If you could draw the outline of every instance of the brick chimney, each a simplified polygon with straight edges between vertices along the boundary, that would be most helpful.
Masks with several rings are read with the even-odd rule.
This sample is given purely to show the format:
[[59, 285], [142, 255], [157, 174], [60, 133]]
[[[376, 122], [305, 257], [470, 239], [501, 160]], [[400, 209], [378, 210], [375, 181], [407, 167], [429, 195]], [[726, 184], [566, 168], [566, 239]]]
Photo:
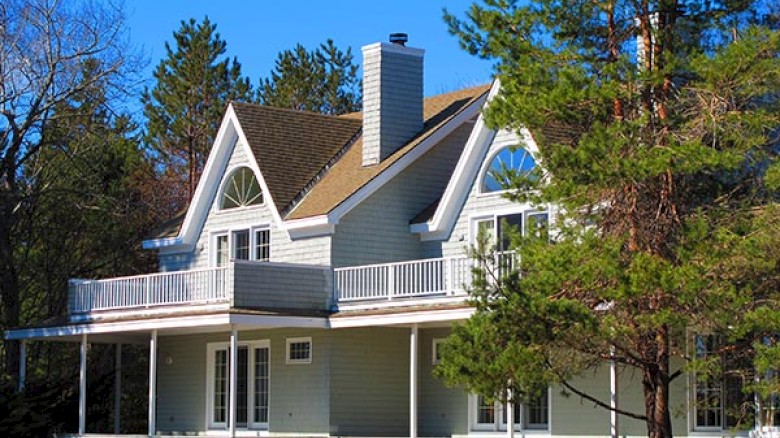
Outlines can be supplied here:
[[402, 33], [390, 34], [390, 43], [375, 43], [362, 47], [364, 61], [363, 96], [363, 166], [376, 165], [409, 141], [423, 127], [423, 60], [424, 50], [405, 46], [408, 36]]

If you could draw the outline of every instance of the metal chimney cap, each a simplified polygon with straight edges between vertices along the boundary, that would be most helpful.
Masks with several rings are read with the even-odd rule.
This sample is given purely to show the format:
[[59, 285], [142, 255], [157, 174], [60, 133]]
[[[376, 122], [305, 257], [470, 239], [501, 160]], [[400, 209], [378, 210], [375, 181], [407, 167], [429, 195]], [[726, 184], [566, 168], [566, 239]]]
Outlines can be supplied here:
[[389, 42], [395, 44], [402, 46], [405, 46], [406, 42], [408, 42], [408, 34], [404, 33], [391, 33], [389, 37]]

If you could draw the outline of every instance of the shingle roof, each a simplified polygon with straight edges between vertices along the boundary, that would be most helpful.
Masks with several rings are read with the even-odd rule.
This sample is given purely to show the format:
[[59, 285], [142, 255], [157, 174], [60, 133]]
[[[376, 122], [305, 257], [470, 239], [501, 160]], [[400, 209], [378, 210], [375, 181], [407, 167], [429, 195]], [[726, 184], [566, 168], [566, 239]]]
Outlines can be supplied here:
[[[362, 138], [358, 139], [343, 156], [322, 178], [290, 213], [286, 219], [298, 219], [326, 214], [338, 206], [354, 193], [412, 150], [439, 128], [489, 91], [490, 84], [479, 86], [426, 98], [424, 102], [424, 125], [421, 131], [405, 145], [376, 165], [364, 167], [362, 163]], [[354, 118], [355, 114], [350, 114], [348, 118]]]
[[333, 157], [361, 131], [362, 122], [354, 119], [264, 106], [260, 105], [234, 102], [233, 106], [244, 134], [252, 151], [275, 204], [280, 211], [284, 210], [293, 200]]

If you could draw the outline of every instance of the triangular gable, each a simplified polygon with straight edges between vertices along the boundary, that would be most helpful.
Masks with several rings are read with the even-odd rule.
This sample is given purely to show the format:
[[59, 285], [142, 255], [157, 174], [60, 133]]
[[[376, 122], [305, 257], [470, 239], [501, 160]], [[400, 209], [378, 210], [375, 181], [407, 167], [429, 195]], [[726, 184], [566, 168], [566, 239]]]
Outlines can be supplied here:
[[173, 237], [145, 240], [143, 244], [144, 249], [165, 248], [172, 250], [188, 251], [192, 249], [200, 234], [218, 191], [222, 187], [222, 183], [227, 171], [227, 165], [235, 146], [242, 147], [248, 159], [246, 164], [254, 173], [262, 190], [265, 203], [272, 215], [276, 224], [281, 225], [282, 220], [276, 205], [255, 159], [235, 111], [232, 102], [228, 107], [217, 134], [192, 200], [177, 236]]
[[[485, 123], [484, 117], [481, 113], [469, 137], [451, 178], [430, 219], [421, 223], [411, 223], [410, 228], [411, 232], [420, 234], [421, 240], [440, 240], [447, 239], [473, 186], [484, 173], [493, 155], [488, 153], [496, 135], [497, 131], [488, 127]], [[526, 129], [522, 129], [523, 139], [517, 138], [514, 133], [515, 144], [525, 144], [532, 153], [537, 151], [536, 143], [530, 133]], [[500, 82], [496, 80], [490, 90], [485, 106], [496, 96], [500, 89]]]

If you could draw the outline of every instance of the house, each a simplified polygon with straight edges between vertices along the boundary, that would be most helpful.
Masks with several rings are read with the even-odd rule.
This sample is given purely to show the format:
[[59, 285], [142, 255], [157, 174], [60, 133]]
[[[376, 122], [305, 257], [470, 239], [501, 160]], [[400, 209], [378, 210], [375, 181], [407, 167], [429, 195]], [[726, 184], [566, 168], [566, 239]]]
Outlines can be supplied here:
[[[212, 436], [494, 436], [517, 433], [526, 436], [643, 436], [644, 423], [616, 416], [577, 397], [563, 395], [553, 388], [532, 404], [507, 407], [443, 384], [432, 376], [440, 344], [453, 324], [471, 316], [464, 286], [470, 283], [471, 261], [465, 251], [479, 232], [489, 233], [500, 247], [506, 222], [526, 231], [554, 220], [554, 211], [508, 201], [491, 171], [504, 165], [526, 170], [535, 166], [536, 138], [566, 138], [567, 130], [551, 126], [543, 133], [496, 131], [485, 126], [480, 111], [499, 90], [498, 83], [423, 98], [423, 50], [406, 46], [404, 35], [394, 35], [394, 41], [364, 46], [364, 112], [336, 117], [234, 102], [228, 107], [190, 208], [143, 245], [159, 254], [160, 272], [141, 276], [71, 281], [68, 321], [59, 325], [8, 330], [5, 337], [25, 341], [81, 342], [79, 436], [86, 434], [86, 363], [89, 343], [144, 343], [149, 345], [149, 436], [207, 435]], [[673, 429], [697, 436], [730, 435], [723, 387], [714, 385], [705, 393], [717, 402], [697, 410], [693, 401], [706, 392], [700, 386], [675, 385], [671, 404], [679, 409]], [[608, 402], [641, 411], [641, 383], [606, 363], [603, 369], [574, 383]]]

